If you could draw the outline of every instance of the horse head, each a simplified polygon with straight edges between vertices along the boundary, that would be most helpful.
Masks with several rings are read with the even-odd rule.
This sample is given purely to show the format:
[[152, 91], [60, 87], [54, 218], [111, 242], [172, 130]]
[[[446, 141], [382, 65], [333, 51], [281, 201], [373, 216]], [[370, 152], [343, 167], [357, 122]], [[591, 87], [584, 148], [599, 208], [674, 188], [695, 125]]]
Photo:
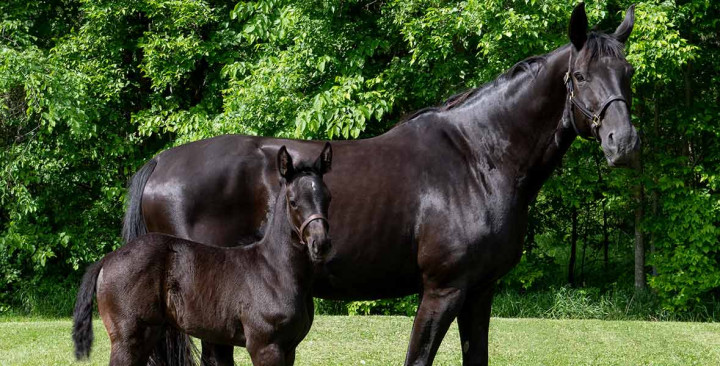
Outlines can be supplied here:
[[607, 34], [595, 32], [587, 33], [588, 22], [583, 3], [574, 9], [570, 19], [569, 34], [572, 50], [565, 81], [568, 92], [568, 99], [565, 123], [570, 124], [581, 137], [594, 137], [599, 141], [610, 166], [627, 166], [638, 162], [640, 142], [637, 131], [631, 123], [631, 79], [634, 71], [623, 55], [624, 45], [634, 26], [634, 5], [628, 9], [624, 20], [612, 34]]
[[311, 260], [316, 263], [322, 261], [329, 250], [331, 245], [328, 220], [328, 209], [331, 198], [329, 190], [322, 179], [324, 174], [331, 170], [332, 150], [330, 144], [326, 143], [320, 155], [311, 166], [293, 165], [292, 159], [285, 146], [281, 147], [278, 153], [278, 170], [284, 184], [284, 192], [287, 208], [287, 215], [294, 232], [300, 243], [307, 246]]

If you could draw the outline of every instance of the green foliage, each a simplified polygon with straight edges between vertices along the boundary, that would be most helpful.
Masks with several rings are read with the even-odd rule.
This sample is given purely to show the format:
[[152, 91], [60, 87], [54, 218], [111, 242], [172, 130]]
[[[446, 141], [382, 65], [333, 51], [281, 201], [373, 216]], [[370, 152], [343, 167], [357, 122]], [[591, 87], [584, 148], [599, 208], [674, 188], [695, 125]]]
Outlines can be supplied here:
[[[31, 296], [27, 289], [38, 288], [52, 295], [78, 278], [85, 265], [121, 244], [119, 238], [125, 181], [145, 160], [167, 147], [221, 134], [238, 133], [301, 138], [359, 138], [381, 134], [408, 112], [437, 103], [458, 91], [485, 83], [521, 59], [549, 51], [567, 42], [567, 22], [574, 3], [555, 0], [380, 1], [306, 1], [272, 0], [225, 2], [214, 0], [11, 0], [0, 3], [0, 310], [11, 305], [31, 310], [43, 307], [27, 305], [49, 295]], [[720, 88], [719, 3], [705, 0], [638, 2], [636, 27], [627, 46], [627, 59], [635, 66], [633, 123], [643, 132], [644, 171], [639, 175], [607, 167], [596, 143], [577, 142], [531, 208], [526, 258], [500, 285], [508, 291], [538, 291], [566, 284], [574, 221], [578, 258], [574, 266], [577, 285], [609, 291], [612, 283], [628, 283], [632, 265], [634, 199], [629, 188], [642, 183], [647, 197], [642, 229], [652, 247], [647, 264], [656, 272], [647, 279], [659, 304], [669, 311], [690, 311], [717, 296], [720, 283]], [[415, 298], [342, 304], [318, 303], [356, 314], [413, 313]], [[586, 5], [590, 22], [608, 30], [618, 25], [629, 1], [594, 1]]]

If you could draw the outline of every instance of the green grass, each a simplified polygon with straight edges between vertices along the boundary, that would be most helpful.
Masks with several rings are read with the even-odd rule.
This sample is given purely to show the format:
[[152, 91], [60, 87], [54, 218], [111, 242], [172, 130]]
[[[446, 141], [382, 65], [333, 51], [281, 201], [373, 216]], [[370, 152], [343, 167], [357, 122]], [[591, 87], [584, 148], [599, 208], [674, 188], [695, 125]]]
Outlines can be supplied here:
[[[720, 365], [720, 323], [694, 323], [626, 321], [524, 319], [493, 318], [491, 322], [490, 347], [491, 364], [496, 365]], [[318, 316], [310, 333], [298, 350], [297, 365], [402, 365], [413, 318], [404, 317], [357, 316]], [[35, 318], [0, 318], [0, 365], [106, 365], [109, 357], [109, 345], [106, 333], [99, 320], [94, 322], [96, 340], [90, 362], [73, 362], [70, 335], [71, 322], [67, 320], [51, 320]], [[457, 327], [454, 323], [440, 348], [435, 365], [460, 365], [461, 359]], [[237, 348], [235, 353], [238, 365], [249, 365], [246, 350]]]

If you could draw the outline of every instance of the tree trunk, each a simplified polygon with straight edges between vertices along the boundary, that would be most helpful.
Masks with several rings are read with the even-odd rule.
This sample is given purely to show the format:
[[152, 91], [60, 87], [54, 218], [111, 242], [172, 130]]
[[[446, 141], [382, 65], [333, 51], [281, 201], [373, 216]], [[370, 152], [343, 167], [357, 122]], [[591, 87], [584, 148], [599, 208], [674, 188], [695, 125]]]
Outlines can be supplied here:
[[575, 285], [575, 279], [574, 272], [576, 260], [576, 255], [577, 241], [578, 237], [577, 232], [578, 221], [577, 214], [577, 210], [574, 206], [571, 211], [572, 226], [571, 237], [571, 250], [569, 263], [568, 270], [568, 282], [573, 288]]
[[603, 251], [604, 269], [606, 273], [609, 269], [609, 235], [608, 231], [607, 218], [606, 205], [604, 199], [602, 204], [603, 224]]
[[[602, 211], [603, 223], [602, 221], [603, 239], [603, 259], [604, 269], [607, 274], [609, 267], [609, 234], [608, 230], [607, 217], [606, 202], [605, 198], [601, 198]], [[605, 191], [605, 186], [603, 182], [602, 169], [596, 153], [595, 159], [598, 176], [598, 184], [601, 189]]]
[[[657, 92], [656, 94], [654, 105], [654, 137], [655, 141], [654, 143], [655, 157], [659, 156], [660, 152], [657, 145], [660, 140], [659, 117], [659, 103], [657, 99]], [[653, 174], [653, 179], [655, 187], [652, 192], [651, 197], [652, 216], [657, 218], [658, 212], [659, 197], [658, 188], [658, 179], [657, 174]], [[650, 236], [650, 255], [651, 261], [654, 256], [656, 250], [655, 246], [656, 242], [656, 235], [653, 231]], [[652, 270], [652, 276], [657, 276], [657, 268], [653, 263]], [[657, 91], [657, 85], [655, 90]]]
[[590, 215], [590, 210], [586, 208], [585, 211], [586, 211], [584, 228], [583, 233], [583, 244], [581, 260], [581, 269], [580, 280], [581, 286], [585, 287], [585, 260], [586, 250], [588, 242], [588, 224], [590, 221], [589, 217]]
[[536, 230], [535, 207], [535, 203], [530, 206], [528, 217], [528, 227], [526, 239], [525, 244], [526, 257], [531, 256], [534, 245], [535, 239]]
[[[644, 239], [641, 227], [644, 215], [644, 188], [642, 182], [638, 182], [635, 188], [635, 261], [635, 267], [634, 284], [636, 293], [644, 291], [646, 287], [645, 270], [645, 248]], [[639, 178], [642, 176], [642, 164], [642, 162], [637, 170]]]

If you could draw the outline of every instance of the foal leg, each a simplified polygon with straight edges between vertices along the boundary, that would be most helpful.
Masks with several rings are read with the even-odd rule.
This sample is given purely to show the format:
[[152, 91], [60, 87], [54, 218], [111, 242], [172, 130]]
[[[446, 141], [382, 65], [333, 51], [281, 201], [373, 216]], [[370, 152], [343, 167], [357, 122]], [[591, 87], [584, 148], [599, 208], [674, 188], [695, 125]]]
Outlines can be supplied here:
[[143, 366], [147, 364], [149, 358], [150, 352], [143, 352], [127, 345], [118, 345], [112, 344], [109, 366]]
[[286, 352], [285, 357], [285, 364], [286, 366], [290, 366], [294, 365], [295, 358], [296, 354], [296, 349], [294, 348]]
[[286, 352], [280, 348], [277, 344], [261, 345], [252, 345], [248, 344], [248, 351], [252, 360], [253, 366], [286, 366]]
[[488, 366], [488, 336], [491, 306], [495, 284], [480, 288], [470, 291], [466, 298], [458, 316], [458, 321], [464, 366]]
[[234, 366], [233, 351], [234, 351], [233, 346], [215, 344], [205, 341], [201, 341], [202, 348], [201, 361], [202, 366]]
[[412, 366], [431, 365], [441, 342], [449, 326], [456, 317], [465, 295], [463, 290], [456, 288], [436, 288], [430, 289], [426, 288], [423, 292], [422, 299], [415, 318], [409, 346], [406, 357], [405, 366]]
[[148, 362], [151, 352], [160, 338], [162, 330], [157, 327], [138, 327], [134, 329], [130, 329], [122, 334], [111, 334], [111, 345], [110, 366], [145, 366]]

